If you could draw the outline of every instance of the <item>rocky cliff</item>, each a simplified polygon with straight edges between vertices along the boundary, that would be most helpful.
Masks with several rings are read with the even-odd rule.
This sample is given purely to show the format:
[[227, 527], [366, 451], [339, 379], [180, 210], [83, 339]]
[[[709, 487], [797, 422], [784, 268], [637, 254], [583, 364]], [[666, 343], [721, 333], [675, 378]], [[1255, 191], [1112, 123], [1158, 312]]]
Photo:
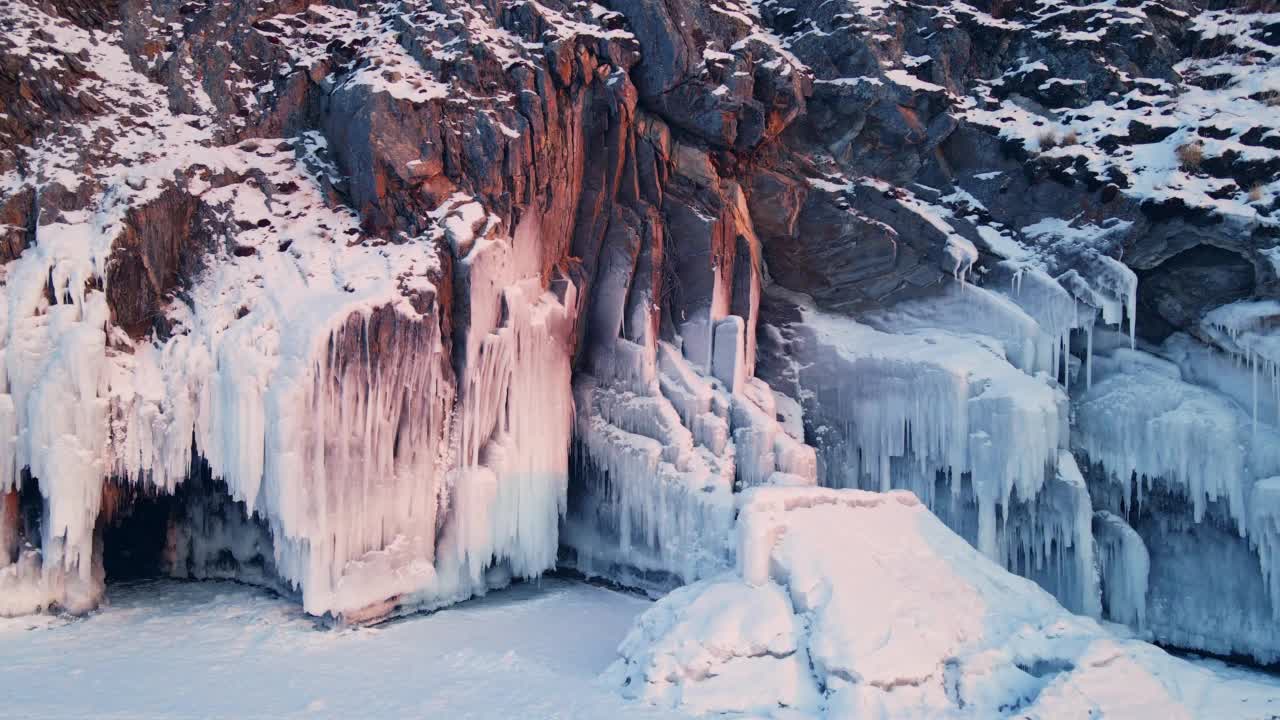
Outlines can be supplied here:
[[1280, 112], [1280, 17], [1270, 3], [860, 0], [722, 0], [270, 2], [16, 0], [0, 9], [0, 391], [0, 613], [92, 609], [102, 598], [104, 578], [146, 558], [159, 573], [241, 578], [296, 594], [308, 612], [355, 623], [446, 604], [561, 565], [659, 594], [732, 565], [736, 494], [762, 484], [908, 489], [990, 558], [1037, 581], [1073, 611], [1128, 622], [1163, 643], [1272, 662], [1280, 657], [1280, 432]]

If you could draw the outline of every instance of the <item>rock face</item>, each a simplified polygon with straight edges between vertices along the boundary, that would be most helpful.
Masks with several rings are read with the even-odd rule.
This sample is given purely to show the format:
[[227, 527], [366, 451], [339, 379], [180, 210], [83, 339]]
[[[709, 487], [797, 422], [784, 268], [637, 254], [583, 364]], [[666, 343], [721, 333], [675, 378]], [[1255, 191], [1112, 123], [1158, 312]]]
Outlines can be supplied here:
[[[1196, 388], [1236, 433], [1239, 410], [1264, 440], [1275, 433], [1280, 199], [1274, 16], [1198, 3], [688, 1], [532, 2], [91, 2], [18, 0], [0, 8], [0, 359], [0, 612], [93, 608], [112, 566], [146, 556], [172, 575], [235, 577], [296, 593], [307, 612], [355, 623], [442, 605], [563, 565], [660, 594], [734, 565], [735, 495], [755, 486], [812, 485], [913, 490], [942, 520], [998, 563], [1038, 581], [1072, 611], [1130, 622], [1169, 644], [1275, 660], [1280, 638], [1257, 631], [1276, 609], [1276, 515], [1249, 500], [1280, 467], [1261, 449], [1238, 462], [1230, 488], [1213, 484], [1161, 455], [1163, 410], [1132, 414], [1124, 449], [1105, 445], [1107, 390], [1162, 378]], [[1172, 590], [1182, 575], [1156, 546], [1212, 527], [1214, 539], [1187, 552], [1229, 554], [1241, 586], [1219, 637], [1185, 631], [1212, 621], [1212, 602]], [[1154, 483], [1160, 505], [1136, 501]]]

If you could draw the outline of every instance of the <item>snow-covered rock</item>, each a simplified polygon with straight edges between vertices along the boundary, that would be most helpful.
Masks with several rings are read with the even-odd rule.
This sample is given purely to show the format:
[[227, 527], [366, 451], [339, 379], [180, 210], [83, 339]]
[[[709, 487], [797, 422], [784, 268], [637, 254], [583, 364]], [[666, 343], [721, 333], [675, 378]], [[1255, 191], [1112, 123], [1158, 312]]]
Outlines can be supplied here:
[[877, 494], [853, 490], [758, 488], [742, 495], [738, 531], [738, 569], [675, 591], [642, 615], [620, 647], [621, 657], [605, 676], [629, 696], [700, 713], [737, 713], [760, 717], [990, 718], [995, 717], [1265, 717], [1277, 711], [1280, 701], [1267, 685], [1224, 685], [1211, 673], [1139, 641], [1117, 638], [1091, 619], [1071, 615], [1032, 582], [1009, 574], [945, 527], [909, 492]]

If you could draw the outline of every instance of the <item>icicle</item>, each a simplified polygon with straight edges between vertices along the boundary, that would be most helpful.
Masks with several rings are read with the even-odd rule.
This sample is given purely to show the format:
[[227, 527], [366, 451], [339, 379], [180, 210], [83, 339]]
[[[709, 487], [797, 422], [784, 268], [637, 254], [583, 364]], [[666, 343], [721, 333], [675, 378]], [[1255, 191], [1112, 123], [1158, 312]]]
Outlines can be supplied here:
[[952, 270], [952, 275], [962, 286], [966, 284], [968, 274], [972, 267], [977, 261], [979, 257], [976, 247], [967, 239], [958, 235], [952, 234], [947, 237], [944, 250], [953, 263]]
[[1252, 428], [1254, 436], [1256, 437], [1258, 428], [1258, 407], [1259, 403], [1258, 386], [1258, 363], [1256, 355], [1250, 351], [1249, 357], [1250, 363], [1251, 384]]
[[[929, 323], [955, 318], [956, 322], [997, 323], [999, 316], [976, 318], [962, 306], [953, 314], [949, 306], [955, 296], [950, 295], [935, 307], [923, 303], [907, 304], [875, 317], [875, 323], [888, 328], [900, 319], [912, 333], [899, 335], [881, 332], [846, 318], [805, 309], [803, 327], [811, 328], [820, 344], [813, 351], [813, 375], [801, 379], [816, 383], [809, 391], [829, 396], [845, 423], [847, 477], [832, 467], [829, 482], [880, 489], [889, 486], [909, 488], [928, 500], [936, 472], [949, 471], [953, 496], [960, 492], [962, 476], [970, 473], [979, 514], [977, 545], [991, 557], [999, 558], [999, 523], [1015, 491], [1019, 498], [1035, 498], [1056, 461], [1064, 422], [1059, 412], [1065, 402], [1057, 391], [1038, 379], [1015, 369], [988, 347], [944, 330], [929, 329]], [[1002, 298], [990, 306], [1011, 308], [1030, 331], [1037, 331], [1035, 322]], [[899, 458], [914, 469], [899, 480], [893, 477], [891, 462]], [[969, 289], [972, 299], [996, 297], [979, 288]]]
[[1249, 530], [1247, 494], [1254, 477], [1280, 472], [1280, 436], [1273, 427], [1250, 422], [1248, 413], [1227, 397], [1208, 388], [1183, 381], [1178, 367], [1167, 361], [1138, 351], [1119, 349], [1106, 359], [1107, 374], [1081, 397], [1077, 405], [1076, 445], [1126, 488], [1122, 498], [1136, 490], [1138, 495], [1158, 478], [1181, 490], [1191, 506], [1194, 522], [1203, 520], [1209, 502], [1221, 501], [1242, 538]]
[[1252, 491], [1250, 504], [1251, 508], [1250, 537], [1251, 543], [1257, 551], [1263, 579], [1271, 605], [1273, 619], [1280, 622], [1280, 477], [1272, 477], [1257, 481]]
[[[713, 389], [671, 345], [659, 346], [662, 369], [662, 394], [641, 396], [606, 385], [585, 374], [575, 381], [577, 455], [588, 484], [584, 501], [593, 510], [589, 516], [570, 516], [564, 541], [576, 550], [577, 569], [649, 586], [655, 581], [626, 575], [628, 568], [645, 573], [667, 573], [688, 582], [725, 568], [731, 550], [726, 544], [733, 519], [731, 491], [736, 450], [730, 443], [715, 456], [697, 444], [688, 424], [698, 428], [701, 441], [721, 437], [717, 444], [728, 443], [727, 424], [714, 414]], [[772, 445], [757, 448], [772, 454]]]
[[1146, 610], [1150, 561], [1148, 551], [1140, 536], [1121, 518], [1109, 512], [1099, 511], [1094, 514], [1093, 529], [1098, 548], [1103, 581], [1103, 594], [1109, 616], [1112, 620], [1130, 625], [1140, 630], [1144, 629], [1146, 624]]
[[1084, 327], [1086, 338], [1086, 389], [1092, 388], [1093, 382], [1093, 363], [1094, 355], [1093, 346], [1094, 324], [1094, 317], [1091, 315]]

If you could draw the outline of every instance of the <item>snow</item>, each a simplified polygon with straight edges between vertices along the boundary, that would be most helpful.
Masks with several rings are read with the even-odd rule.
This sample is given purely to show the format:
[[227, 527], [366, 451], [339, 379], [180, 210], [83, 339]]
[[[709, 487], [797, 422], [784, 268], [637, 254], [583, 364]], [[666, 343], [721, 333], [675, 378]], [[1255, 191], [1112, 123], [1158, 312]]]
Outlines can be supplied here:
[[0, 717], [124, 717], [133, 718], [218, 717], [256, 718], [443, 717], [503, 720], [510, 717], [651, 719], [680, 716], [626, 701], [598, 682], [597, 675], [616, 657], [615, 649], [634, 617], [652, 604], [642, 599], [579, 583], [546, 578], [426, 616], [417, 616], [379, 626], [343, 631], [323, 629], [290, 602], [248, 587], [226, 582], [155, 581], [110, 587], [107, 606], [87, 618], [72, 621], [48, 616], [0, 620], [0, 639], [9, 667], [0, 677]]
[[803, 621], [793, 613], [790, 598], [775, 584], [754, 587], [728, 578], [676, 589], [649, 612], [643, 614], [621, 647], [624, 656], [652, 666], [654, 675], [665, 675], [685, 681], [645, 690], [644, 698], [670, 708], [679, 707], [696, 714], [728, 712], [765, 714], [779, 706], [813, 708], [819, 699], [798, 644], [803, 634]]
[[[1033, 582], [1008, 574], [945, 527], [908, 492], [880, 494], [852, 490], [756, 488], [740, 497], [739, 570], [686, 587], [658, 602], [638, 620], [620, 648], [622, 656], [605, 675], [626, 694], [666, 707], [683, 707], [697, 711], [747, 712], [771, 718], [862, 717], [906, 718], [1079, 717], [1269, 717], [1280, 707], [1275, 677], [1237, 675], [1176, 659], [1145, 643], [1114, 637], [1093, 620], [1069, 614]], [[723, 693], [726, 677], [747, 692]]]
[[900, 69], [893, 69], [885, 72], [885, 77], [895, 84], [911, 89], [912, 91], [927, 92], [946, 92], [944, 87], [919, 79], [906, 70]]
[[[336, 41], [362, 45], [370, 58], [344, 81], [345, 85], [370, 87], [376, 92], [386, 92], [396, 99], [419, 103], [445, 99], [454, 94], [449, 84], [442, 82], [425, 70], [376, 16], [359, 16], [356, 12], [324, 5], [313, 5], [302, 17], [310, 21], [311, 29], [317, 37], [332, 38]], [[286, 44], [297, 64], [308, 68], [324, 56], [317, 49], [304, 42], [293, 41]], [[286, 34], [292, 34], [295, 16], [282, 15], [277, 17]]]
[[[1135, 78], [1119, 67], [1108, 65], [1088, 80], [1105, 81], [1121, 90], [1081, 108], [1044, 108], [1001, 87], [1033, 70], [1048, 74], [1049, 66], [1021, 57], [999, 78], [975, 89], [962, 112], [966, 119], [1043, 156], [1083, 162], [1089, 174], [1097, 178], [1124, 177], [1120, 191], [1138, 201], [1175, 201], [1219, 215], [1248, 233], [1250, 227], [1276, 225], [1276, 218], [1260, 213], [1280, 192], [1280, 183], [1258, 182], [1261, 202], [1248, 199], [1253, 189], [1206, 171], [1201, 163], [1183, 166], [1177, 150], [1188, 143], [1200, 144], [1205, 161], [1268, 163], [1280, 158], [1280, 151], [1242, 141], [1249, 131], [1276, 132], [1278, 115], [1267, 104], [1268, 92], [1280, 86], [1280, 68], [1266, 59], [1273, 50], [1266, 35], [1276, 13], [1251, 12], [1246, 7], [1234, 7], [1198, 12], [1182, 21], [1199, 50], [1175, 65], [1176, 83], [1154, 78]], [[1163, 21], [1142, 5], [1093, 2], [1076, 5], [1045, 1], [1031, 12], [1035, 39], [1049, 44], [1097, 43], [1115, 41], [1109, 36]], [[1140, 141], [1129, 132], [1134, 123], [1174, 131], [1156, 142]], [[1078, 13], [1090, 29], [1070, 33], [1063, 27], [1068, 13]], [[1074, 135], [1075, 143], [1049, 148], [1042, 147], [1040, 137]], [[1077, 83], [1079, 78], [1047, 78], [1041, 87]], [[1215, 138], [1197, 131], [1213, 127]], [[1162, 12], [1183, 15], [1165, 7]]]

